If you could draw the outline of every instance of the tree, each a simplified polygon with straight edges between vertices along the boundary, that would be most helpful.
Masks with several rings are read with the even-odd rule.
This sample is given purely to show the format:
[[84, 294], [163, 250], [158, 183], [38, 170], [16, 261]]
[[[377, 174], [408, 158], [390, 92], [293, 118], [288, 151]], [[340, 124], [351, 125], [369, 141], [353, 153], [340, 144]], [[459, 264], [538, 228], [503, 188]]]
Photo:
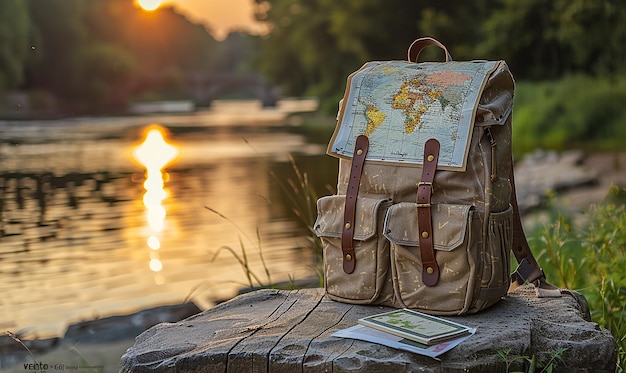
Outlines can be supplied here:
[[604, 0], [499, 0], [483, 27], [484, 41], [480, 46], [480, 51], [489, 57], [507, 60], [513, 72], [519, 79], [554, 79], [569, 73], [606, 73], [626, 70], [626, 6], [624, 1]]
[[570, 69], [576, 71], [600, 74], [626, 70], [626, 11], [626, 3], [612, 0], [560, 0], [554, 2], [554, 17], [558, 20], [555, 35], [556, 40], [570, 50], [572, 59]]
[[226, 39], [216, 45], [214, 49], [214, 63], [211, 70], [215, 73], [244, 74], [251, 74], [255, 72], [253, 62], [259, 53], [261, 39], [242, 32], [235, 32], [229, 34]]
[[124, 110], [130, 101], [149, 92], [167, 96], [179, 95], [185, 82], [185, 75], [195, 71], [211, 69], [216, 63], [214, 50], [217, 43], [203, 26], [192, 23], [172, 8], [165, 7], [153, 12], [145, 12], [128, 0], [28, 0], [28, 9], [33, 25], [32, 43], [36, 58], [28, 70], [24, 88], [42, 90], [53, 94], [64, 106], [65, 112], [74, 114]]
[[[258, 19], [270, 23], [270, 33], [263, 41], [260, 67], [267, 76], [279, 83], [288, 94], [312, 94], [333, 102], [342, 94], [346, 76], [361, 66], [364, 62], [379, 59], [404, 59], [407, 46], [418, 36], [432, 36], [443, 42], [456, 60], [483, 59], [506, 60], [517, 79], [554, 79], [576, 72], [601, 74], [626, 71], [626, 2], [613, 0], [478, 0], [474, 1], [456, 0], [443, 1], [429, 0], [347, 0], [343, 1], [323, 0], [256, 0], [258, 7]], [[441, 60], [441, 53], [434, 48], [427, 48], [424, 60]]]
[[[489, 6], [492, 2], [481, 0], [468, 1], [464, 0], [449, 0], [444, 2], [435, 0], [423, 0], [417, 15], [418, 28], [421, 36], [433, 36], [445, 44], [455, 60], [485, 59], [485, 56], [479, 53], [477, 46], [489, 36], [484, 35], [479, 25], [488, 18], [492, 10]], [[439, 51], [434, 51], [425, 49], [425, 60], [441, 60], [442, 56]]]
[[136, 68], [136, 63], [132, 55], [118, 46], [110, 43], [96, 43], [90, 44], [82, 49], [80, 57], [81, 65], [76, 74], [83, 82], [82, 89], [83, 95], [80, 100], [73, 100], [89, 111], [124, 111], [128, 104], [131, 87], [132, 75]]
[[29, 43], [31, 32], [31, 24], [26, 3], [20, 0], [4, 0], [0, 2], [0, 93], [6, 90], [18, 88], [23, 81], [26, 66], [30, 59], [31, 48], [32, 44]]
[[411, 42], [418, 37], [428, 35], [433, 36], [454, 47], [465, 45], [468, 40], [477, 40], [480, 29], [465, 26], [475, 24], [475, 17], [481, 17], [482, 1], [470, 2], [459, 0], [441, 5], [437, 1], [375, 0], [348, 0], [344, 1], [324, 0], [255, 0], [260, 10], [258, 19], [270, 23], [270, 34], [263, 40], [260, 69], [274, 81], [280, 83], [286, 93], [296, 95], [310, 94], [321, 98], [325, 111], [330, 112], [337, 109], [336, 103], [343, 93], [347, 76], [368, 61], [384, 59], [406, 59], [406, 51]]
[[62, 100], [69, 100], [80, 99], [83, 93], [83, 81], [76, 73], [81, 67], [81, 54], [87, 39], [87, 30], [82, 20], [84, 0], [48, 0], [44, 1], [30, 0], [28, 4], [29, 13], [33, 24], [33, 33], [31, 43], [33, 47], [34, 63], [28, 70], [26, 84], [26, 88], [37, 88], [53, 93]]
[[[181, 97], [186, 76], [190, 73], [212, 69], [215, 65], [215, 51], [217, 43], [204, 26], [190, 22], [171, 7], [160, 8], [153, 12], [146, 12], [134, 6], [131, 1], [121, 0], [91, 0], [85, 16], [90, 32], [90, 44], [108, 44], [108, 58], [119, 57], [110, 61], [127, 69], [123, 74], [126, 78], [118, 78], [115, 86], [108, 84], [115, 91], [118, 98], [120, 93], [125, 94], [127, 102], [134, 98], [144, 99], [148, 98]], [[103, 72], [104, 66], [101, 62], [99, 71], [90, 71], [97, 76]], [[101, 84], [107, 84], [106, 80], [102, 80]], [[122, 106], [120, 101], [115, 106]], [[114, 71], [109, 67], [109, 73]]]

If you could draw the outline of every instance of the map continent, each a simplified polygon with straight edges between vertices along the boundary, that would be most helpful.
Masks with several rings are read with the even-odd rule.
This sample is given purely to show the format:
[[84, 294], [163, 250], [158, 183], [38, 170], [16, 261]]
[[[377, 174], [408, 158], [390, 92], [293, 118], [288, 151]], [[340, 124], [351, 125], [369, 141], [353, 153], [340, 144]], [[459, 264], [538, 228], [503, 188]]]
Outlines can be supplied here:
[[367, 159], [385, 162], [423, 164], [423, 144], [430, 138], [436, 138], [442, 146], [438, 165], [463, 168], [466, 160], [466, 150], [470, 139], [474, 113], [484, 85], [490, 73], [495, 69], [497, 62], [481, 61], [475, 62], [419, 63], [401, 61], [369, 62], [350, 76], [340, 113], [338, 126], [329, 146], [329, 154], [351, 157], [357, 136], [363, 134], [369, 136], [370, 144]]

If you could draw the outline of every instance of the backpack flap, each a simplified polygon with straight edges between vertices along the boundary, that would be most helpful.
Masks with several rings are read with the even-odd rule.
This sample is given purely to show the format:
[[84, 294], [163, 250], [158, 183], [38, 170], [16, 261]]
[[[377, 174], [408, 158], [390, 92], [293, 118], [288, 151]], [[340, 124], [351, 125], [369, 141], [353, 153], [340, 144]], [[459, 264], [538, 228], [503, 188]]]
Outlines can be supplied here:
[[[352, 158], [358, 135], [365, 135], [369, 138], [370, 146], [366, 159], [371, 162], [379, 162], [412, 166], [422, 166], [425, 139], [435, 138], [441, 143], [441, 156], [438, 163], [438, 169], [465, 171], [475, 119], [481, 99], [488, 105], [481, 111], [484, 119], [503, 118], [510, 112], [510, 108], [500, 108], [498, 104], [493, 104], [490, 97], [483, 95], [486, 85], [494, 71], [508, 71], [502, 61], [427, 62], [419, 63], [407, 61], [376, 61], [366, 63], [362, 68], [349, 76], [344, 96], [341, 102], [337, 125], [326, 152], [330, 155], [341, 158]], [[505, 104], [512, 94], [504, 82], [495, 84], [508, 94], [501, 99], [501, 105]]]
[[[467, 205], [438, 204], [433, 206], [431, 211], [433, 224], [433, 245], [435, 250], [449, 252], [460, 246], [468, 233], [468, 223], [472, 206]], [[417, 203], [403, 202], [392, 206], [389, 210], [385, 219], [384, 228], [384, 234], [392, 243], [417, 248], [419, 247], [419, 229], [414, 228], [418, 226], [417, 211]]]
[[[321, 238], [341, 238], [344, 225], [343, 221], [345, 204], [345, 196], [336, 195], [320, 197], [317, 202], [317, 209], [318, 213], [314, 228], [316, 235]], [[360, 198], [356, 206], [357, 212], [357, 221], [354, 228], [354, 240], [359, 241], [365, 241], [371, 238], [377, 234], [377, 214], [382, 205], [390, 201], [387, 199], [382, 199]]]

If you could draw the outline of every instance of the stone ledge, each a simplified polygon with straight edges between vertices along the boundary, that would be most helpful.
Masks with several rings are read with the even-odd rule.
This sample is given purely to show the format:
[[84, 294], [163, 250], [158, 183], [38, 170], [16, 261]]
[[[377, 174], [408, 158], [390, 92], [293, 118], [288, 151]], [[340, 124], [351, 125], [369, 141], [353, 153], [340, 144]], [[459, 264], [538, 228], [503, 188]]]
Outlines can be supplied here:
[[[386, 307], [349, 305], [332, 301], [325, 297], [323, 289], [307, 289], [291, 291], [261, 290], [246, 294], [180, 322], [159, 324], [138, 336], [134, 345], [122, 356], [120, 372], [292, 372], [296, 371], [317, 372], [391, 371], [398, 372], [498, 372], [505, 371], [506, 365], [497, 352], [510, 349], [510, 356], [521, 355], [534, 356], [547, 362], [551, 353], [560, 348], [567, 348], [563, 356], [564, 366], [554, 372], [615, 372], [617, 356], [616, 342], [610, 332], [589, 321], [584, 297], [569, 291], [560, 298], [536, 298], [533, 287], [525, 286], [519, 288], [493, 307], [475, 315], [445, 318], [477, 328], [477, 334], [445, 354], [438, 360], [363, 341], [331, 337], [335, 331], [355, 325], [358, 318], [390, 310]], [[524, 367], [518, 361], [511, 369], [520, 370]]]

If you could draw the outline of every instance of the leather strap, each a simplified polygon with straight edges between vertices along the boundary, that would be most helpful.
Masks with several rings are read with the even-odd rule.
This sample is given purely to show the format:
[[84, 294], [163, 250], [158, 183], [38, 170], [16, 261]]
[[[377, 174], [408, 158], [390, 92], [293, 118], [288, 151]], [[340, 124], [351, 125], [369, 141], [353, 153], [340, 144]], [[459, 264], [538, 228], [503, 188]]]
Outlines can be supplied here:
[[511, 282], [509, 292], [524, 284], [527, 281], [534, 284], [537, 290], [539, 297], [560, 297], [561, 293], [558, 288], [548, 283], [544, 273], [537, 262], [534, 256], [524, 233], [516, 194], [513, 165], [513, 159], [509, 176], [512, 189], [511, 204], [513, 208], [512, 225], [512, 250], [515, 257], [519, 264], [516, 270], [511, 275]]
[[369, 141], [368, 137], [364, 135], [359, 135], [356, 140], [355, 148], [352, 160], [352, 165], [347, 188], [344, 213], [344, 223], [341, 240], [343, 256], [343, 269], [345, 273], [350, 274], [354, 272], [356, 264], [356, 259], [353, 242], [355, 224], [356, 206], [358, 193], [362, 171], [369, 145]]
[[427, 46], [436, 46], [442, 49], [445, 53], [445, 61], [447, 62], [452, 61], [452, 57], [445, 46], [442, 43], [435, 39], [430, 37], [417, 38], [409, 47], [408, 52], [408, 61], [417, 62], [420, 54], [423, 49]]
[[439, 275], [439, 268], [436, 261], [432, 233], [431, 202], [431, 197], [433, 189], [433, 183], [437, 165], [440, 147], [439, 143], [436, 139], [432, 138], [425, 143], [424, 150], [424, 160], [421, 181], [418, 185], [417, 202], [417, 206], [419, 237], [419, 246], [422, 265], [422, 280], [425, 285], [430, 287], [434, 286], [438, 283]]

